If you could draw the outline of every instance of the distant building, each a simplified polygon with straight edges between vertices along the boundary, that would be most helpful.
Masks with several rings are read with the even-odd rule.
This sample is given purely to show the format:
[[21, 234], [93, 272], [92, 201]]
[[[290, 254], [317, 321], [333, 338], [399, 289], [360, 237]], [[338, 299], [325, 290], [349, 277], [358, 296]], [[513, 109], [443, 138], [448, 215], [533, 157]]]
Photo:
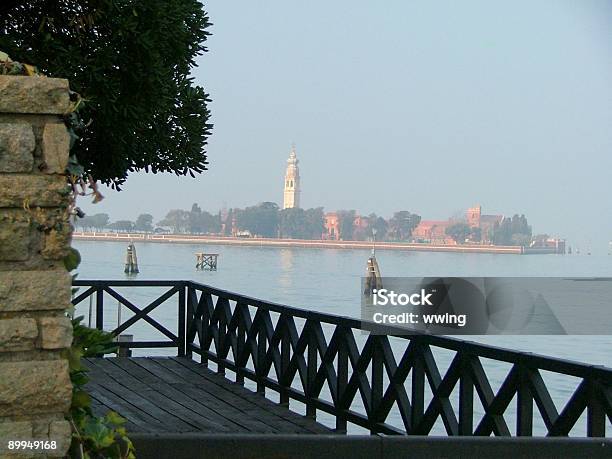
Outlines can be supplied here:
[[412, 237], [418, 240], [422, 240], [430, 242], [449, 243], [454, 243], [453, 239], [446, 235], [446, 230], [453, 222], [449, 220], [440, 221], [436, 220], [422, 220], [412, 232]]
[[480, 228], [481, 232], [481, 240], [484, 242], [490, 242], [493, 228], [501, 223], [504, 218], [503, 215], [483, 215], [481, 212], [481, 205], [467, 209], [466, 215], [467, 223], [471, 228]]
[[284, 185], [284, 192], [283, 209], [292, 208], [300, 208], [300, 177], [298, 165], [299, 161], [296, 156], [295, 146], [293, 146], [289, 157], [287, 161], [287, 166]]
[[356, 215], [354, 221], [354, 225], [355, 229], [367, 229], [369, 226], [369, 221], [368, 217], [365, 217], [360, 215]]
[[[529, 247], [532, 248], [545, 248], [554, 249], [555, 253], [562, 254], [566, 254], [566, 241], [567, 240], [553, 237], [549, 237], [545, 235], [541, 235], [534, 237]], [[569, 252], [571, 255], [571, 250]]]
[[[340, 218], [337, 212], [329, 212], [324, 214], [324, 232], [321, 239], [328, 240], [340, 240]], [[367, 216], [355, 215], [353, 222], [353, 235], [352, 239], [357, 240], [364, 240], [364, 234], [369, 231], [369, 220]]]
[[[454, 240], [446, 234], [447, 227], [462, 221], [450, 219], [448, 220], [422, 220], [412, 233], [412, 237], [417, 240], [445, 244], [455, 244]], [[486, 242], [490, 242], [493, 228], [497, 225], [501, 224], [504, 215], [486, 215], [482, 214], [482, 207], [479, 205], [467, 209], [465, 221], [470, 228], [479, 228], [481, 232], [481, 241]]]
[[336, 212], [329, 212], [324, 214], [324, 232], [321, 239], [328, 240], [339, 240], [340, 236], [340, 230], [339, 217]]

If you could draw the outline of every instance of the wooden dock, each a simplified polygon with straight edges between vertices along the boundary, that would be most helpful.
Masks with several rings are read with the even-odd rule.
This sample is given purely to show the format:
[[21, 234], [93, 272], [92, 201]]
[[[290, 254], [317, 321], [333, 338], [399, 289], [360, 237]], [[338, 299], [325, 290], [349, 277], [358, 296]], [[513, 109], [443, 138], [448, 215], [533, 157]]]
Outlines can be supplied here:
[[[192, 281], [172, 280], [77, 280], [72, 284], [83, 289], [72, 300], [74, 306], [95, 297], [95, 327], [104, 329], [105, 296], [132, 311], [111, 333], [117, 336], [144, 322], [158, 330], [157, 340], [118, 341], [120, 349], [167, 349], [176, 349], [176, 357], [96, 358], [86, 360], [90, 378], [87, 389], [92, 396], [94, 413], [101, 415], [112, 409], [127, 419], [127, 429], [140, 459], [157, 458], [187, 459], [234, 458], [365, 459], [457, 457], [535, 458], [552, 457], [611, 458], [612, 369], [435, 335], [402, 335], [399, 328], [387, 326], [383, 335], [369, 334], [360, 347], [356, 336], [364, 329], [360, 320], [286, 306], [237, 294]], [[147, 305], [140, 302], [142, 295], [130, 300], [136, 291], [118, 292], [125, 287], [167, 290]], [[159, 322], [152, 313], [159, 307], [176, 307], [176, 320]], [[495, 361], [505, 365], [503, 377], [492, 380], [486, 370]], [[336, 426], [332, 430], [315, 421], [322, 413]], [[450, 365], [437, 364], [440, 351], [452, 358]], [[308, 416], [301, 416], [288, 408], [298, 402]], [[371, 435], [352, 435], [351, 428], [360, 428]], [[271, 402], [266, 395], [279, 397]], [[560, 389], [567, 395], [558, 398]]]
[[313, 420], [295, 413], [231, 381], [188, 358], [168, 357], [142, 357], [138, 358], [99, 358], [87, 359], [85, 364], [89, 371], [90, 381], [86, 387], [91, 396], [94, 413], [102, 416], [111, 409], [127, 419], [127, 431], [137, 433], [208, 433], [221, 434], [225, 433], [262, 434], [333, 434], [334, 432]]

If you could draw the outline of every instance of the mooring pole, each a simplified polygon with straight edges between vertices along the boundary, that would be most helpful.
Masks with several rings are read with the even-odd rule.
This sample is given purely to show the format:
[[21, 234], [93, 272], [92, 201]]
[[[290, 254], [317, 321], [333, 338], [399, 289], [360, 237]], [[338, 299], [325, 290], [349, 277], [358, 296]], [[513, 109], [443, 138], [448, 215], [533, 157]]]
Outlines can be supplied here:
[[130, 243], [130, 244], [132, 248], [132, 272], [136, 274], [139, 273], [138, 262], [136, 250], [135, 246], [133, 242]]
[[133, 242], [130, 242], [127, 248], [126, 255], [126, 260], [124, 272], [127, 274], [138, 274], [139, 272], [138, 264], [137, 259], [136, 250]]

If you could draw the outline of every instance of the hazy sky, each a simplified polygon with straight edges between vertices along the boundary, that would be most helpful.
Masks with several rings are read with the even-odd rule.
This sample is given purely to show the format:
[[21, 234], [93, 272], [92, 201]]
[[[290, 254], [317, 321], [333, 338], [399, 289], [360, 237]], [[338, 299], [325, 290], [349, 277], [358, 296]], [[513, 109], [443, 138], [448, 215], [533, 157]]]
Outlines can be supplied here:
[[108, 212], [112, 219], [133, 218], [146, 211], [160, 220], [170, 208], [189, 208], [194, 201], [212, 212], [223, 206], [242, 207], [264, 201], [282, 202], [283, 174], [292, 141], [296, 143], [302, 179], [302, 206], [324, 206], [326, 210], [349, 209], [388, 216], [395, 210], [410, 210], [427, 218], [443, 218], [475, 204], [482, 204], [484, 213], [525, 213], [536, 231], [560, 235], [581, 246], [604, 247], [612, 236], [612, 2], [607, 0], [507, 1], [308, 1], [268, 0], [264, 2], [215, 0], [204, 4], [214, 24], [208, 44], [210, 52], [200, 58], [195, 80], [211, 93], [214, 129], [208, 148], [210, 170], [194, 179], [169, 175], [132, 174], [121, 193], [107, 191], [103, 203], [83, 206], [88, 213]]

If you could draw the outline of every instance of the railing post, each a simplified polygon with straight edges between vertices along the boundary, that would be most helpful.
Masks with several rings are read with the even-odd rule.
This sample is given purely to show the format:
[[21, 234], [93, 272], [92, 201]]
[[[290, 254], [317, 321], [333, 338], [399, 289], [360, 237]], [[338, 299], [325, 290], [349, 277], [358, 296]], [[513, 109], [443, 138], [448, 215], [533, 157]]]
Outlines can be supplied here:
[[208, 290], [202, 292], [202, 295], [200, 301], [205, 303], [202, 309], [201, 324], [201, 338], [200, 347], [201, 351], [200, 356], [201, 356], [200, 363], [205, 366], [208, 366], [208, 355], [209, 347], [204, 347], [206, 342], [208, 342], [209, 329], [211, 318], [209, 310], [209, 305], [212, 300], [210, 294]]
[[287, 374], [290, 360], [290, 351], [289, 330], [286, 322], [288, 319], [282, 314], [278, 320], [283, 322], [276, 326], [283, 326], [283, 329], [281, 337], [281, 374], [279, 380], [281, 386], [279, 403], [288, 407], [289, 405], [289, 394], [287, 389], [291, 386], [291, 382], [289, 379]]
[[461, 353], [460, 358], [461, 363], [459, 401], [459, 435], [466, 436], [471, 436], [473, 432], [473, 410], [474, 386], [470, 371], [470, 356], [465, 355], [465, 353]]
[[219, 309], [218, 336], [218, 341], [216, 344], [217, 349], [216, 350], [218, 359], [217, 366], [217, 374], [225, 375], [225, 366], [220, 361], [227, 357], [227, 350], [226, 348], [229, 343], [227, 343], [227, 322], [224, 309], [224, 303], [228, 300], [218, 297], [217, 301], [217, 305], [215, 309]]
[[307, 397], [306, 408], [306, 415], [316, 420], [316, 405], [314, 401], [315, 397], [314, 390], [314, 384], [318, 368], [318, 354], [316, 337], [310, 320], [304, 325], [305, 329], [302, 333], [307, 333], [307, 338], [308, 342], [307, 347], [307, 382], [306, 393]]
[[344, 405], [343, 401], [348, 383], [348, 355], [344, 328], [339, 325], [337, 325], [338, 341], [339, 339], [338, 350], [337, 379], [336, 428], [335, 427], [336, 432], [346, 433], [347, 429], [347, 422], [344, 412], [348, 407]]
[[370, 424], [370, 433], [373, 434], [377, 433], [376, 425], [378, 424], [379, 411], [381, 404], [383, 393], [383, 373], [384, 367], [382, 347], [380, 341], [380, 336], [376, 335], [371, 335], [370, 337], [373, 341], [372, 370], [371, 395], [371, 408], [372, 412], [369, 420]]
[[244, 386], [244, 374], [239, 371], [245, 367], [249, 357], [244, 358], [246, 335], [245, 319], [248, 312], [248, 306], [241, 303], [236, 303], [236, 313], [238, 317], [237, 332], [237, 354], [236, 363], [237, 367], [236, 376], [236, 383]]
[[521, 362], [516, 364], [518, 368], [517, 408], [517, 419], [516, 436], [532, 436], [533, 424], [533, 397], [529, 385], [529, 375], [528, 368]]
[[98, 284], [96, 291], [96, 328], [99, 330], [103, 330], [104, 323], [104, 309], [103, 311], [104, 303], [104, 291], [102, 286]]
[[587, 392], [587, 437], [605, 437], [606, 423], [606, 415], [599, 397], [600, 397], [600, 388], [597, 380], [591, 380]]
[[412, 369], [411, 400], [412, 404], [411, 406], [412, 432], [408, 432], [411, 434], [423, 434], [423, 432], [418, 432], [416, 430], [422, 419], [424, 414], [425, 376], [423, 360], [423, 348], [420, 342], [415, 344], [415, 355]]
[[191, 330], [195, 313], [193, 306], [195, 292], [190, 282], [187, 282], [185, 286], [187, 290], [186, 318], [185, 323], [185, 353], [186, 357], [192, 359], [192, 353], [191, 344], [193, 344], [193, 338], [190, 340], [188, 340], [188, 335], [191, 334]]
[[186, 285], [182, 282], [179, 290], [178, 301], [178, 348], [177, 352], [179, 357], [184, 357], [186, 354], [185, 346], [186, 346], [186, 332], [185, 328], [186, 324], [186, 308], [185, 293]]
[[257, 378], [257, 392], [265, 396], [264, 368], [265, 364], [266, 356], [266, 339], [265, 328], [262, 320], [258, 330], [257, 345], [257, 354], [256, 369], [255, 367]]

